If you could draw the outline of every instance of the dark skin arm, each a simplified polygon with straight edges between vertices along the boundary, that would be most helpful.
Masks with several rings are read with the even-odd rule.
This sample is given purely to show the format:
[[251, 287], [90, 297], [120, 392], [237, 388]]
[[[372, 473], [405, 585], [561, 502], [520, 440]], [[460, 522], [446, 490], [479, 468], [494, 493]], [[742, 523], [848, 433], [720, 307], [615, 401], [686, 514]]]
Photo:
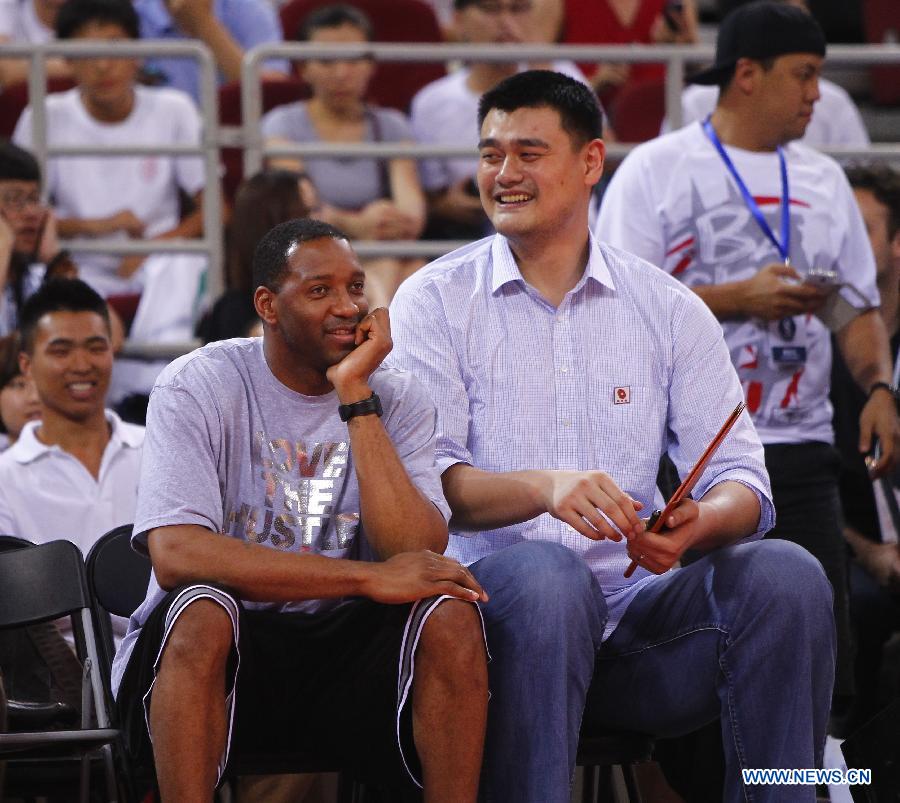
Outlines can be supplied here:
[[148, 533], [148, 546], [157, 579], [161, 587], [168, 590], [187, 583], [199, 581], [214, 582], [235, 590], [241, 598], [252, 601], [285, 602], [294, 600], [338, 598], [344, 596], [365, 596], [384, 603], [403, 603], [435, 594], [446, 594], [472, 601], [483, 597], [480, 587], [468, 571], [454, 560], [425, 550], [397, 555], [381, 563], [341, 560], [311, 554], [287, 553], [213, 533], [198, 525], [180, 525], [157, 528]]
[[[381, 557], [385, 558], [410, 549], [427, 548], [441, 553], [446, 548], [448, 533], [443, 517], [433, 503], [422, 494], [410, 479], [379, 417], [374, 414], [352, 418], [348, 425], [360, 494], [361, 515], [366, 534], [371, 544]], [[326, 372], [328, 380], [333, 384], [342, 405], [367, 399], [373, 393], [367, 379], [392, 349], [388, 309], [378, 308], [365, 317], [358, 325], [356, 333], [357, 347], [346, 357]]]

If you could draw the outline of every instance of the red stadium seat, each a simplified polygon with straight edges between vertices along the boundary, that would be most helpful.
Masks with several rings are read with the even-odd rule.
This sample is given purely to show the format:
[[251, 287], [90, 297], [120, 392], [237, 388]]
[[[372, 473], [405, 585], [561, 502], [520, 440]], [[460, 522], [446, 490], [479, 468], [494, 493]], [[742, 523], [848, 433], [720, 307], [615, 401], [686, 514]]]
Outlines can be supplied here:
[[[348, 0], [352, 4], [365, 12], [372, 22], [374, 42], [404, 42], [439, 43], [443, 41], [441, 29], [431, 7], [420, 0]], [[443, 76], [446, 70], [441, 63], [385, 63], [378, 64], [370, 86], [370, 98], [379, 105], [392, 107], [406, 112], [415, 93], [426, 84]], [[335, 0], [290, 0], [281, 8], [280, 15], [285, 40], [296, 40], [300, 25], [310, 12], [320, 7], [332, 4]]]
[[[24, 82], [11, 84], [0, 91], [0, 137], [9, 139], [22, 112], [28, 106], [28, 84]], [[67, 78], [49, 78], [47, 86], [48, 93], [65, 91], [75, 86], [74, 80]]]
[[[277, 106], [309, 98], [309, 88], [299, 77], [286, 80], [266, 80], [261, 83], [263, 113]], [[232, 82], [219, 87], [219, 121], [221, 125], [236, 126], [241, 124], [242, 120], [240, 82]], [[230, 203], [243, 177], [243, 153], [241, 148], [223, 148], [221, 152], [221, 161], [225, 171], [223, 182], [223, 192]]]
[[[900, 2], [896, 0], [864, 0], [863, 9], [864, 24], [866, 40], [870, 43], [896, 42], [900, 36]], [[900, 105], [900, 65], [890, 66], [878, 66], [870, 68], [872, 100], [879, 105]]]
[[665, 85], [663, 81], [651, 80], [637, 82], [627, 82], [618, 93], [609, 111], [611, 124], [617, 139], [622, 142], [643, 142], [659, 135], [661, 123], [665, 114]]

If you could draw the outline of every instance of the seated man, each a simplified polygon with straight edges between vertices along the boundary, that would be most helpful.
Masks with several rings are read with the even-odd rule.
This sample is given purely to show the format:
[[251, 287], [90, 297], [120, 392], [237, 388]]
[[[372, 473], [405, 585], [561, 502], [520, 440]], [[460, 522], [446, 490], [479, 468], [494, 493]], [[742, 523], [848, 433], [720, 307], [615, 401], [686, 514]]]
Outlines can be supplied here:
[[113, 664], [113, 683], [131, 751], [143, 767], [153, 760], [163, 801], [208, 800], [231, 755], [272, 747], [336, 757], [362, 776], [396, 784], [420, 783], [428, 801], [474, 802], [478, 784], [487, 700], [485, 642], [475, 601], [488, 599], [466, 568], [441, 554], [446, 546], [448, 511], [434, 463], [435, 410], [411, 374], [378, 367], [392, 347], [386, 309], [367, 310], [363, 270], [342, 234], [326, 223], [304, 219], [279, 224], [261, 240], [254, 257], [255, 306], [264, 326], [263, 338], [218, 341], [175, 361], [159, 377], [148, 408], [148, 438], [133, 543], [150, 554], [155, 576]]
[[55, 216], [40, 200], [40, 167], [31, 153], [9, 142], [0, 142], [0, 336], [8, 334], [17, 328], [20, 308], [25, 299], [36, 290], [47, 275], [74, 274], [74, 267], [67, 253], [59, 249]]
[[144, 431], [141, 427], [125, 423], [104, 406], [113, 363], [109, 317], [105, 301], [80, 279], [55, 279], [46, 282], [24, 304], [21, 320], [22, 351], [20, 363], [24, 376], [33, 382], [42, 410], [42, 419], [25, 424], [16, 443], [0, 455], [0, 533], [15, 535], [39, 543], [62, 538], [75, 542], [85, 555], [96, 540], [112, 528], [133, 522]]
[[[39, 544], [67, 538], [86, 554], [103, 533], [134, 520], [144, 429], [121, 421], [115, 413], [104, 408], [113, 362], [109, 314], [104, 300], [85, 283], [74, 279], [53, 279], [43, 284], [25, 303], [21, 317], [22, 350], [19, 360], [25, 379], [32, 384], [40, 402], [41, 418], [25, 424], [14, 444], [0, 454], [0, 533], [18, 536]], [[78, 707], [81, 669], [54, 628], [40, 625], [41, 638], [34, 640], [36, 652], [31, 653], [30, 638], [20, 650], [4, 639], [0, 645], [0, 667], [7, 677], [9, 696], [33, 700], [61, 699]], [[117, 639], [125, 634], [127, 620], [113, 616], [113, 629]], [[68, 618], [58, 623], [63, 636], [73, 642]]]
[[[595, 242], [587, 227], [591, 190], [601, 177], [604, 153], [598, 104], [588, 87], [554, 72], [527, 72], [508, 78], [482, 97], [478, 181], [482, 203], [498, 234], [443, 257], [405, 282], [392, 301], [396, 362], [423, 379], [438, 407], [438, 463], [453, 516], [450, 549], [493, 596], [484, 613], [493, 656], [483, 791], [494, 799], [536, 803], [568, 802], [580, 725], [629, 729], [657, 735], [683, 734], [721, 716], [729, 769], [723, 800], [744, 800], [741, 768], [813, 767], [822, 759], [834, 666], [834, 630], [829, 583], [817, 561], [794, 543], [757, 541], [774, 521], [761, 444], [747, 415], [741, 417], [704, 472], [693, 494], [666, 517], [662, 534], [649, 533], [636, 513], [653, 503], [659, 458], [667, 452], [683, 477], [743, 395], [718, 323], [702, 302], [678, 281], [633, 255]], [[815, 799], [814, 787], [773, 787], [780, 800]], [[670, 571], [689, 547], [709, 554], [686, 568]], [[754, 788], [753, 800], [774, 800], [773, 790]], [[641, 567], [630, 579], [622, 576], [632, 558]]]
[[[206, 180], [201, 158], [169, 155], [122, 157], [98, 156], [54, 158], [48, 162], [46, 182], [57, 215], [60, 236], [69, 237], [164, 239], [199, 236], [202, 232], [202, 189]], [[200, 119], [190, 99], [181, 92], [136, 85], [137, 59], [88, 58], [71, 60], [78, 88], [49, 96], [46, 101], [47, 134], [50, 145], [197, 145], [200, 139]], [[158, 254], [149, 257], [79, 254], [77, 260], [81, 277], [103, 295], [145, 292], [132, 335], [148, 339], [168, 340], [191, 336], [193, 311], [205, 260], [197, 255]], [[58, 12], [57, 31], [58, 39], [115, 42], [138, 39], [138, 20], [129, 0], [68, 0]], [[17, 144], [29, 148], [33, 142], [32, 109], [25, 109], [12, 138]], [[181, 218], [179, 189], [193, 198], [194, 210]]]

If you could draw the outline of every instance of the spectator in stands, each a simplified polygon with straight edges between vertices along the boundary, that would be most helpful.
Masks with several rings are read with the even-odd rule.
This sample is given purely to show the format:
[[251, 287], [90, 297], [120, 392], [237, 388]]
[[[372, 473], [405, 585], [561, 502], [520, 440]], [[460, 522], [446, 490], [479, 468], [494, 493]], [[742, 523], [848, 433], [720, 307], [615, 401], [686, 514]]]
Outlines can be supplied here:
[[446, 546], [448, 512], [434, 463], [435, 412], [427, 394], [409, 373], [379, 367], [391, 348], [387, 309], [368, 310], [362, 269], [343, 234], [324, 222], [306, 219], [284, 222], [266, 235], [254, 255], [255, 306], [264, 323], [264, 338], [216, 342], [177, 361], [160, 377], [152, 396], [133, 544], [150, 552], [155, 575], [113, 664], [113, 683], [130, 751], [144, 767], [154, 761], [162, 800], [209, 800], [231, 754], [267, 747], [332, 756], [356, 771], [409, 786], [414, 778], [434, 803], [475, 803], [487, 704], [486, 654], [476, 601], [488, 598], [466, 569], [440, 554]]
[[[476, 143], [478, 137], [477, 106], [480, 95], [525, 66], [514, 63], [480, 62], [469, 64], [422, 88], [413, 99], [411, 106], [411, 121], [416, 140], [424, 144], [460, 146]], [[477, 166], [477, 157], [425, 159], [420, 164], [423, 185], [428, 196], [429, 225], [427, 235], [436, 239], [471, 239], [483, 236], [491, 229], [479, 200], [474, 178]], [[533, 35], [532, 26], [533, 0], [454, 0], [456, 30], [462, 41], [474, 44], [515, 44], [530, 41]], [[559, 61], [550, 65], [553, 69], [583, 81], [583, 77], [573, 62]]]
[[[880, 475], [890, 470], [900, 455], [900, 427], [892, 396], [883, 386], [892, 379], [887, 334], [876, 309], [878, 302], [874, 261], [860, 213], [842, 170], [833, 160], [795, 141], [803, 135], [819, 95], [817, 81], [825, 58], [825, 37], [814, 19], [797, 8], [777, 2], [759, 2], [739, 8], [723, 22], [718, 35], [715, 65], [692, 80], [720, 85], [719, 101], [711, 118], [640, 146], [629, 154], [610, 182], [600, 212], [596, 233], [601, 240], [641, 256], [687, 284], [707, 303], [720, 321], [766, 453], [778, 522], [767, 537], [791, 540], [806, 548], [821, 561], [834, 588], [834, 608], [839, 637], [836, 697], [842, 703], [852, 692], [846, 564], [838, 486], [838, 463], [828, 393], [831, 354], [829, 330], [837, 332], [838, 347], [867, 400], [860, 418], [860, 442], [867, 450], [877, 437], [883, 452], [875, 470]], [[828, 288], [838, 282], [856, 287], [831, 298]]]
[[[832, 368], [831, 399], [834, 406], [835, 442], [841, 454], [841, 499], [844, 517], [844, 535], [854, 556], [850, 566], [850, 609], [856, 648], [855, 668], [856, 696], [844, 731], [849, 734], [875, 714], [880, 706], [882, 650], [890, 635], [900, 629], [900, 517], [898, 510], [900, 479], [897, 474], [872, 481], [859, 446], [860, 436], [859, 419], [867, 396], [858, 388], [840, 355], [836, 350]], [[888, 166], [852, 168], [847, 173], [861, 211], [875, 256], [878, 286], [881, 300], [880, 312], [890, 337], [891, 353], [895, 365], [893, 383], [897, 384], [900, 353], [900, 175]]]
[[[55, 21], [58, 10], [64, 0], [0, 0], [0, 47], [5, 43], [14, 44], [42, 44], [55, 39]], [[24, 59], [0, 59], [0, 87], [10, 84], [27, 80], [29, 68], [29, 61]], [[69, 65], [62, 58], [49, 58], [45, 63], [48, 77], [69, 77], [71, 73]]]
[[[268, 0], [135, 0], [134, 7], [140, 19], [140, 37], [146, 39], [166, 39], [173, 40], [196, 39], [208, 46], [212, 53], [223, 81], [236, 81], [240, 79], [241, 62], [245, 52], [256, 45], [282, 41], [282, 34], [275, 8]], [[164, 85], [182, 90], [198, 102], [200, 97], [200, 72], [197, 60], [193, 58], [156, 57], [147, 60], [146, 71]], [[288, 64], [282, 60], [272, 60], [261, 73], [268, 78], [284, 78], [288, 72]]]
[[[370, 240], [409, 240], [418, 238], [425, 221], [425, 203], [414, 159], [387, 159], [312, 158], [303, 164], [297, 158], [270, 158], [270, 166], [307, 171], [323, 201], [319, 217], [347, 232], [352, 238]], [[312, 99], [275, 108], [263, 117], [261, 128], [268, 144], [291, 142], [412, 142], [413, 136], [406, 118], [396, 110], [371, 106], [365, 100], [374, 65], [370, 58], [347, 60], [307, 60], [302, 67], [302, 76], [312, 90]], [[297, 38], [301, 41], [328, 43], [364, 43], [371, 40], [371, 23], [364, 13], [351, 5], [337, 4], [316, 9], [303, 22]], [[389, 258], [366, 262], [368, 290], [372, 303], [387, 304], [400, 282], [422, 262]]]
[[38, 420], [41, 414], [40, 403], [32, 380], [22, 374], [19, 364], [19, 341], [17, 333], [0, 338], [0, 452], [4, 451], [15, 443], [24, 425], [30, 421]]
[[[838, 85], [820, 76], [819, 81], [820, 97], [814, 108], [812, 117], [801, 140], [805, 144], [822, 147], [839, 146], [865, 148], [870, 144], [869, 136], [860, 114], [849, 94]], [[715, 86], [695, 85], [687, 86], [682, 94], [682, 120], [684, 125], [705, 119], [715, 108], [719, 89]], [[807, 0], [780, 0], [808, 13], [809, 9]], [[662, 129], [663, 133], [669, 130], [668, 122], [664, 121]]]
[[89, 286], [77, 279], [54, 279], [45, 283], [24, 305], [21, 320], [21, 366], [24, 376], [33, 382], [42, 407], [42, 419], [25, 425], [17, 442], [0, 456], [0, 531], [40, 543], [65, 537], [78, 545], [85, 554], [99, 537], [114, 527], [133, 521], [144, 429], [123, 422], [104, 406], [112, 367], [111, 335], [106, 304]]
[[308, 176], [283, 170], [266, 170], [244, 180], [237, 190], [226, 236], [225, 262], [227, 289], [201, 323], [199, 334], [205, 342], [255, 334], [260, 322], [253, 303], [252, 264], [255, 249], [265, 234], [275, 226], [288, 220], [314, 215], [319, 207], [317, 193]]
[[[179, 237], [195, 237], [202, 233], [202, 189], [206, 180], [201, 157], [165, 155], [112, 157], [106, 155], [52, 158], [48, 164], [46, 182], [57, 216], [61, 237], [112, 237], [157, 240]], [[48, 97], [45, 109], [49, 142], [55, 145], [199, 145], [201, 124], [193, 104], [181, 91], [136, 86], [137, 60], [125, 58], [84, 58], [71, 61], [78, 88]], [[144, 339], [171, 340], [190, 337], [193, 330], [193, 311], [205, 260], [198, 255], [160, 254], [147, 256], [82, 255], [77, 258], [80, 276], [103, 295], [143, 293], [131, 335]], [[68, 0], [57, 17], [57, 35], [61, 39], [115, 42], [134, 40], [138, 35], [138, 20], [129, 0]], [[13, 140], [26, 147], [32, 143], [32, 110], [27, 108], [18, 122]], [[193, 209], [181, 217], [179, 189], [191, 196]]]
[[[697, 41], [697, 12], [694, 0], [565, 0], [565, 16], [562, 41], [567, 44], [669, 44], [674, 43], [689, 44]], [[665, 80], [665, 65], [649, 63], [628, 64], [618, 63], [604, 63], [599, 65], [581, 65], [604, 104], [610, 108], [618, 93], [626, 84]]]
[[57, 222], [54, 213], [43, 204], [40, 193], [40, 168], [31, 153], [9, 142], [0, 142], [0, 335], [8, 334], [18, 327], [18, 311], [26, 298], [36, 290], [46, 275], [74, 275], [74, 266], [67, 252], [59, 249], [57, 234]]

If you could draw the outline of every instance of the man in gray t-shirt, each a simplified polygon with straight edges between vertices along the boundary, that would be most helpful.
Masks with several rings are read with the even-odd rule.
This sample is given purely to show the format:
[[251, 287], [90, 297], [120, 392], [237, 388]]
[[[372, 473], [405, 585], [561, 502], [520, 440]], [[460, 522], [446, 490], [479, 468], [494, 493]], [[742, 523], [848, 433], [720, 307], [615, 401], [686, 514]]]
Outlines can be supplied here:
[[133, 544], [150, 555], [154, 569], [145, 602], [136, 610], [112, 671], [129, 747], [139, 764], [153, 762], [163, 799], [209, 797], [230, 759], [261, 741], [325, 753], [349, 743], [349, 768], [401, 784], [424, 776], [425, 796], [456, 801], [475, 800], [486, 711], [486, 652], [476, 602], [488, 599], [468, 570], [444, 556], [449, 515], [434, 459], [436, 412], [426, 393], [410, 373], [379, 367], [391, 347], [387, 309], [367, 310], [362, 269], [342, 234], [321, 221], [295, 220], [276, 227], [263, 239], [254, 259], [255, 306], [264, 324], [264, 338], [220, 341], [176, 360], [160, 375], [151, 397]]

